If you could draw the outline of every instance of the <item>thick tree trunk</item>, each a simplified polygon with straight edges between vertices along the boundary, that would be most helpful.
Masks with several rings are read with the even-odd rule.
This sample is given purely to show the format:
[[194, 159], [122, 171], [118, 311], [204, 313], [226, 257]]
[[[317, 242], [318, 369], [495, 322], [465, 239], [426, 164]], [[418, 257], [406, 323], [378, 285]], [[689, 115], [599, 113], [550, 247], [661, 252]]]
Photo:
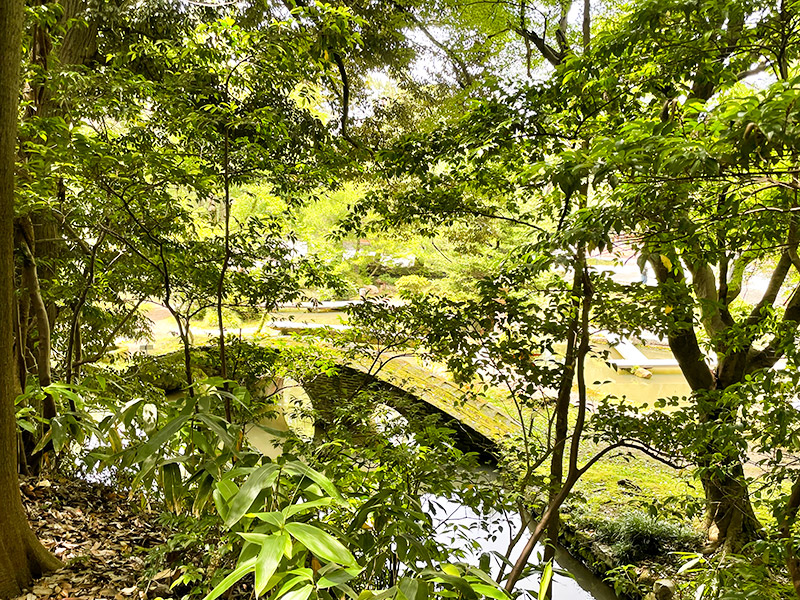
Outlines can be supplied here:
[[[706, 504], [706, 526], [710, 545], [737, 552], [744, 544], [758, 538], [761, 525], [755, 515], [750, 500], [741, 459], [737, 451], [729, 448], [727, 442], [713, 437], [705, 441], [705, 449], [695, 459], [700, 471], [700, 478], [704, 488]], [[731, 421], [735, 420], [735, 415], [726, 416], [726, 409], [712, 399], [727, 387], [741, 382], [747, 370], [747, 350], [722, 353], [717, 369], [713, 373], [707, 364], [694, 329], [693, 301], [689, 298], [687, 289], [686, 296], [676, 303], [671, 315], [678, 325], [668, 335], [670, 348], [677, 361], [686, 380], [697, 397], [700, 420], [707, 423]], [[681, 267], [677, 264], [672, 271], [665, 267], [663, 257], [655, 253], [650, 261], [661, 284], [684, 282]], [[718, 294], [709, 284], [709, 274], [695, 266], [693, 271], [698, 282], [694, 287], [696, 293], [705, 298], [716, 298]], [[712, 320], [708, 315], [705, 322], [711, 324]], [[711, 329], [709, 335], [713, 335], [715, 330]], [[720, 327], [728, 327], [723, 322]]]
[[14, 170], [16, 138], [19, 61], [21, 48], [22, 2], [18, 0], [0, 0], [0, 504], [0, 598], [8, 598], [18, 595], [33, 577], [58, 567], [60, 563], [38, 541], [28, 525], [20, 497], [17, 470], [17, 437], [14, 399], [18, 388], [14, 352], [13, 293], [14, 281], [13, 236]]
[[[762, 526], [755, 514], [750, 499], [742, 461], [737, 451], [727, 447], [726, 440], [707, 439], [705, 450], [697, 459], [697, 464], [700, 470], [700, 479], [704, 488], [706, 509], [705, 522], [709, 544], [714, 548], [720, 547], [732, 552], [738, 552], [745, 544], [761, 537]], [[726, 420], [717, 409], [706, 415], [701, 415], [701, 420], [710, 422]]]
[[709, 543], [715, 547], [723, 547], [730, 552], [739, 552], [744, 544], [758, 538], [762, 527], [753, 510], [743, 472], [742, 466], [738, 459], [729, 464], [723, 466], [723, 472], [710, 471], [714, 474], [701, 474], [701, 480], [704, 488], [706, 500], [706, 516], [705, 523], [708, 533]]

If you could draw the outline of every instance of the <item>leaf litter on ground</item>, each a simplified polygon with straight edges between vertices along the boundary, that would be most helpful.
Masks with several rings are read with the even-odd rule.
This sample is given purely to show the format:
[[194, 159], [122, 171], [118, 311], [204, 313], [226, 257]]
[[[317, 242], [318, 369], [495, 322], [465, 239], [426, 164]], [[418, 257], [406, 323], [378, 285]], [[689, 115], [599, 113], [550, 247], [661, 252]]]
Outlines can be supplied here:
[[55, 476], [49, 479], [20, 478], [20, 487], [29, 521], [40, 541], [65, 564], [63, 568], [34, 582], [31, 588], [14, 600], [148, 600], [177, 597], [169, 587], [179, 569], [165, 569], [150, 577], [146, 576], [146, 553], [165, 543], [172, 533], [158, 523], [158, 513], [140, 510], [127, 497], [104, 485], [77, 479]]

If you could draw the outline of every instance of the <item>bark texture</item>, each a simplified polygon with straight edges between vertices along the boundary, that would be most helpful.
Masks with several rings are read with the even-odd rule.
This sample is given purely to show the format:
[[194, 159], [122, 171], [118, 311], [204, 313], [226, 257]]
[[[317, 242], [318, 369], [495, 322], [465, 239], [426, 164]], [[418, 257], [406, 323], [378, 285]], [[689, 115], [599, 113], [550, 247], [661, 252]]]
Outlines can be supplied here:
[[28, 525], [20, 497], [17, 470], [17, 438], [14, 400], [18, 389], [14, 349], [13, 296], [13, 222], [14, 176], [19, 73], [21, 46], [22, 4], [21, 0], [0, 0], [0, 504], [0, 598], [8, 598], [18, 595], [33, 577], [58, 567], [60, 563], [38, 541]]

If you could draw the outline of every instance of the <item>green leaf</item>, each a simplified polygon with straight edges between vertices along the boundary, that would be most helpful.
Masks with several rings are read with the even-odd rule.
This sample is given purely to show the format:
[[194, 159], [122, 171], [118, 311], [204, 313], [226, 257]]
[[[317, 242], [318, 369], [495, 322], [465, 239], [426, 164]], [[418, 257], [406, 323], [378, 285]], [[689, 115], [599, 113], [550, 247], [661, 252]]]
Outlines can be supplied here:
[[300, 512], [320, 507], [329, 506], [333, 503], [333, 498], [325, 497], [312, 501], [289, 506], [283, 509], [282, 512], [285, 516], [286, 519]]
[[496, 600], [508, 600], [508, 596], [505, 591], [495, 586], [486, 585], [486, 584], [473, 583], [471, 586], [475, 591], [483, 595]]
[[183, 492], [183, 484], [179, 465], [173, 462], [162, 465], [162, 483], [165, 502], [167, 508], [176, 513], [180, 511]]
[[269, 463], [260, 467], [253, 471], [231, 502], [230, 506], [230, 510], [225, 520], [225, 525], [230, 528], [241, 519], [250, 509], [254, 501], [264, 488], [272, 485], [278, 477], [279, 469], [278, 465], [273, 463]]
[[213, 492], [214, 479], [210, 474], [206, 473], [201, 480], [198, 486], [194, 501], [193, 500], [192, 511], [195, 516], [200, 516]]
[[428, 587], [428, 583], [424, 580], [407, 577], [404, 577], [399, 580], [398, 586], [399, 590], [407, 600], [427, 600], [429, 592]]
[[203, 600], [214, 600], [224, 593], [247, 574], [253, 570], [257, 561], [257, 557], [253, 557], [240, 565], [220, 582], [210, 593], [203, 598]]
[[461, 595], [469, 600], [477, 600], [477, 594], [466, 580], [461, 577], [451, 575], [442, 571], [437, 571], [433, 569], [426, 569], [421, 572], [422, 575], [434, 576], [434, 581], [439, 580], [440, 582], [452, 585]]
[[227, 429], [227, 422], [221, 418], [206, 414], [198, 414], [197, 419], [201, 421], [215, 433], [223, 443], [226, 448], [235, 448], [236, 441], [229, 433]]
[[319, 558], [347, 566], [358, 566], [354, 557], [347, 548], [325, 531], [311, 525], [303, 523], [286, 523], [285, 530], [298, 540], [315, 555]]
[[285, 600], [307, 600], [313, 590], [313, 586], [309, 584], [297, 590], [292, 591], [281, 597]]
[[319, 574], [322, 575], [316, 584], [319, 589], [325, 589], [343, 584], [357, 576], [363, 570], [351, 568], [349, 569], [344, 569], [332, 563], [329, 563], [320, 569]]
[[317, 471], [298, 461], [293, 461], [285, 463], [284, 470], [288, 473], [298, 475], [309, 478], [330, 496], [339, 503], [344, 504], [345, 500], [335, 486], [332, 481]]
[[269, 512], [249, 513], [247, 516], [255, 517], [263, 521], [271, 524], [279, 528], [283, 528], [285, 521], [285, 513], [280, 511]]
[[308, 569], [296, 569], [290, 572], [290, 574], [296, 573], [300, 573], [286, 582], [274, 596], [274, 598], [279, 598], [281, 597], [299, 583], [306, 581], [313, 581], [313, 573]]
[[189, 420], [192, 415], [192, 405], [187, 403], [181, 413], [151, 437], [146, 443], [141, 446], [137, 452], [137, 457], [148, 457], [156, 452]]
[[216, 488], [213, 493], [213, 499], [218, 512], [223, 519], [227, 517], [229, 510], [229, 506], [228, 504], [231, 498], [238, 492], [238, 488], [235, 483], [229, 480], [221, 480], [216, 483]]
[[283, 551], [288, 537], [284, 532], [279, 534], [268, 536], [261, 542], [261, 550], [258, 556], [255, 569], [255, 592], [257, 597], [263, 594], [268, 587], [269, 580], [275, 572], [280, 562], [283, 555]]
[[548, 592], [552, 578], [553, 574], [552, 560], [545, 565], [542, 574], [539, 585], [538, 600], [546, 600], [548, 596], [547, 592]]

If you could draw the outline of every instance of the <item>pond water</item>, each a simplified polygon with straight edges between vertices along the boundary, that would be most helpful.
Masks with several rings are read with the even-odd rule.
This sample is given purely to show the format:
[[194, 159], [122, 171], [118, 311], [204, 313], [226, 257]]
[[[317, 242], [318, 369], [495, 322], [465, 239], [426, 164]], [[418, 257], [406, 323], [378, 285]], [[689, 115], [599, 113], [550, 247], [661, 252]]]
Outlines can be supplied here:
[[[636, 376], [629, 371], [621, 369], [617, 370], [597, 358], [590, 358], [586, 363], [585, 379], [592, 396], [599, 397], [610, 395], [626, 399], [638, 405], [646, 402], [651, 406], [656, 399], [674, 396], [685, 396], [690, 394], [691, 390], [678, 367], [658, 368], [649, 369], [652, 375], [649, 379]], [[647, 357], [660, 359], [673, 357], [670, 352], [665, 350], [645, 348], [643, 352]]]
[[[516, 513], [496, 512], [481, 515], [468, 507], [442, 497], [428, 496], [424, 500], [433, 516], [438, 532], [436, 537], [439, 541], [466, 553], [465, 562], [477, 565], [481, 554], [495, 552], [505, 555], [512, 539], [522, 525], [522, 516]], [[613, 591], [561, 548], [556, 553], [556, 571], [553, 578], [552, 600], [617, 600]], [[536, 598], [538, 593], [539, 573], [535, 572], [519, 582], [518, 588], [527, 592], [531, 597]], [[510, 561], [515, 563], [528, 537], [524, 536], [509, 554]], [[490, 563], [490, 575], [496, 578], [502, 562], [494, 556]], [[544, 549], [539, 545], [534, 551], [531, 562], [538, 565]]]

